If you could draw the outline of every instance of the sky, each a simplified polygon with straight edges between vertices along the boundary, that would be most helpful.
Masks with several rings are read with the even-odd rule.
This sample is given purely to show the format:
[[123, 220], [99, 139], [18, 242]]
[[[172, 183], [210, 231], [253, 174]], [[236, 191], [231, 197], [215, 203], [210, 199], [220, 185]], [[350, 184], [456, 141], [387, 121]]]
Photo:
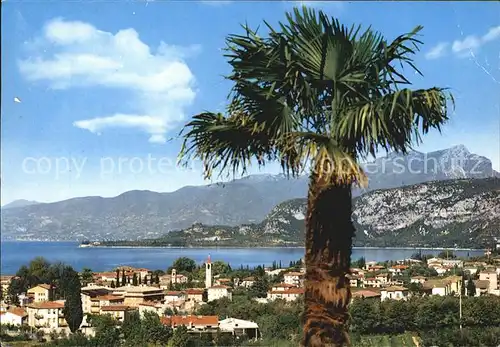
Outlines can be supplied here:
[[[320, 9], [346, 24], [361, 24], [381, 32], [389, 39], [410, 31], [417, 25], [424, 25], [421, 39], [424, 44], [414, 60], [424, 76], [410, 76], [415, 88], [438, 86], [450, 88], [456, 100], [456, 107], [442, 133], [429, 133], [417, 150], [426, 152], [463, 144], [472, 152], [488, 157], [496, 170], [500, 170], [500, 2], [328, 2], [238, 1], [142, 1], [124, 2], [102, 1], [56, 1], [50, 2], [2, 0], [1, 175], [1, 205], [20, 199], [50, 202], [81, 196], [113, 196], [134, 189], [168, 192], [184, 186], [205, 184], [199, 163], [193, 163], [184, 168], [176, 167], [176, 158], [181, 145], [178, 134], [184, 123], [192, 116], [205, 110], [222, 111], [231, 85], [222, 77], [230, 71], [222, 52], [227, 34], [244, 33], [240, 25], [246, 23], [255, 28], [265, 20], [274, 25], [285, 18], [285, 12], [300, 4]], [[262, 169], [253, 166], [249, 172], [279, 173], [277, 164]]]

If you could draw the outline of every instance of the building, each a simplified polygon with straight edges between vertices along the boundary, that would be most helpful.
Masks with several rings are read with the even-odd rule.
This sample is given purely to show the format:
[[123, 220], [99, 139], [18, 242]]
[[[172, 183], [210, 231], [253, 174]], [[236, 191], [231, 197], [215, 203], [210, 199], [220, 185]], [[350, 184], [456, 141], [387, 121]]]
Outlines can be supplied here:
[[451, 292], [458, 296], [461, 291], [462, 285], [462, 277], [460, 276], [449, 276], [444, 279], [449, 282], [450, 286]]
[[232, 282], [231, 279], [227, 278], [217, 278], [215, 281], [215, 285], [221, 285], [230, 286]]
[[27, 290], [27, 295], [32, 297], [34, 302], [52, 301], [54, 298], [54, 289], [51, 285], [47, 284], [40, 284], [36, 286], [31, 288]]
[[488, 281], [489, 285], [488, 286], [488, 292], [491, 293], [495, 293], [499, 288], [499, 277], [496, 271], [492, 269], [491, 270], [487, 270], [479, 272], [479, 280], [484, 281]]
[[179, 291], [166, 291], [165, 294], [164, 299], [166, 303], [174, 303], [179, 301], [184, 300], [187, 298], [185, 292]]
[[122, 305], [124, 304], [124, 300], [123, 296], [108, 294], [109, 295], [98, 296], [90, 299], [91, 305], [91, 309], [90, 313], [93, 314], [99, 314], [101, 310], [102, 307], [116, 305]]
[[140, 304], [146, 302], [156, 302], [164, 300], [164, 290], [160, 288], [143, 285], [133, 286], [129, 284], [125, 286], [120, 287], [113, 290], [113, 295], [123, 296], [124, 300], [123, 304], [127, 306], [136, 307]]
[[409, 292], [407, 288], [399, 286], [392, 286], [390, 287], [382, 288], [380, 292], [381, 296], [381, 301], [388, 300], [386, 299], [399, 300], [406, 300], [409, 296]]
[[304, 282], [304, 273], [298, 272], [289, 272], [284, 274], [284, 283], [289, 284], [291, 284], [297, 286], [302, 286]]
[[6, 296], [8, 291], [9, 286], [11, 281], [15, 276], [9, 275], [1, 275], [0, 278], [0, 289], [3, 296]]
[[414, 276], [410, 278], [410, 283], [418, 283], [422, 284], [426, 282], [427, 280], [427, 278], [423, 276]]
[[355, 299], [356, 298], [371, 299], [375, 299], [380, 300], [381, 294], [377, 292], [369, 290], [356, 290], [358, 291], [353, 291], [351, 295], [351, 301]]
[[96, 305], [95, 301], [91, 300], [101, 296], [109, 295], [111, 292], [109, 289], [100, 287], [83, 287], [81, 290], [82, 309], [84, 313], [95, 313], [99, 312], [100, 306], [99, 304]]
[[349, 281], [350, 285], [350, 287], [359, 287], [362, 282], [359, 279], [357, 275], [349, 274], [347, 274], [346, 277]]
[[396, 265], [389, 268], [389, 272], [394, 275], [400, 275], [409, 267], [406, 265]]
[[479, 296], [483, 295], [488, 294], [490, 282], [486, 280], [475, 280], [474, 282], [473, 280], [476, 289], [475, 294], [475, 296]]
[[156, 313], [159, 317], [163, 316], [166, 308], [165, 304], [161, 302], [144, 302], [146, 303], [139, 304], [138, 309], [140, 316], [143, 317], [145, 312], [151, 312]]
[[268, 300], [282, 299], [288, 301], [293, 301], [297, 300], [300, 296], [304, 294], [304, 288], [300, 288], [295, 287], [282, 290], [272, 290], [268, 292], [267, 297]]
[[186, 327], [190, 333], [210, 333], [215, 334], [219, 329], [219, 323], [218, 316], [200, 316], [188, 315], [186, 316], [167, 316], [161, 318], [161, 322], [165, 325], [169, 326], [174, 330], [180, 326], [186, 326]]
[[390, 277], [388, 273], [381, 273], [375, 276], [376, 281], [380, 283], [383, 287], [383, 285], [387, 285], [389, 282]]
[[177, 274], [176, 269], [172, 269], [171, 273], [169, 276], [168, 274], [160, 277], [160, 287], [164, 289], [170, 289], [172, 284], [184, 284], [188, 282], [188, 277], [182, 274]]
[[444, 296], [450, 295], [452, 291], [451, 287], [450, 282], [444, 279], [429, 279], [423, 283], [423, 288], [425, 292], [431, 295]]
[[207, 301], [211, 301], [216, 300], [223, 298], [227, 298], [232, 301], [232, 294], [231, 287], [223, 285], [217, 285], [211, 287], [207, 289]]
[[205, 290], [200, 288], [191, 288], [193, 289], [189, 289], [185, 290], [186, 297], [186, 301], [202, 302], [203, 300], [203, 296], [205, 292]]
[[255, 281], [255, 277], [245, 277], [247, 278], [243, 278], [243, 279], [239, 284], [239, 286], [247, 288], [251, 287], [254, 283]]
[[292, 284], [282, 283], [278, 283], [280, 284], [274, 284], [271, 289], [274, 291], [282, 291], [287, 290], [291, 288], [297, 288], [297, 286]]
[[27, 317], [28, 317], [27, 313], [24, 309], [17, 307], [10, 307], [5, 311], [0, 311], [0, 324], [6, 324], [15, 325], [19, 326], [24, 324], [27, 323]]
[[67, 327], [67, 322], [66, 322], [63, 314], [64, 302], [62, 301], [44, 301], [42, 302], [37, 302], [30, 304], [26, 305], [27, 318], [27, 322], [29, 326], [37, 328], [41, 328], [56, 329], [64, 327]]
[[260, 331], [257, 323], [250, 321], [242, 320], [234, 318], [227, 318], [219, 322], [219, 328], [221, 332], [225, 332], [230, 333], [234, 336], [245, 336], [250, 339], [256, 339], [261, 337]]
[[124, 322], [125, 318], [133, 311], [137, 309], [126, 305], [110, 305], [112, 306], [107, 306], [101, 307], [101, 315], [107, 314], [110, 315], [119, 322]]

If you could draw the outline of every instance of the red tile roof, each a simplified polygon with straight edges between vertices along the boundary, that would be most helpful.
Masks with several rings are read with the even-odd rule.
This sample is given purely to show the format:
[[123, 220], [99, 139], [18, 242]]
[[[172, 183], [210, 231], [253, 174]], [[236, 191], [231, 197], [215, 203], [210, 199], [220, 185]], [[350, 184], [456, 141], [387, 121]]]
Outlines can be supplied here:
[[165, 292], [165, 295], [168, 296], [179, 296], [183, 294], [183, 292], [181, 291], [169, 291]]
[[272, 287], [281, 288], [292, 288], [297, 287], [297, 286], [293, 284], [284, 283], [280, 283], [278, 284], [272, 285]]
[[5, 312], [1, 312], [3, 313], [10, 312], [10, 313], [20, 317], [24, 317], [27, 316], [27, 312], [23, 309], [19, 307], [11, 307]]
[[164, 325], [173, 326], [182, 326], [180, 325], [190, 326], [191, 324], [197, 326], [210, 326], [214, 327], [218, 326], [219, 322], [218, 316], [201, 316], [189, 315], [187, 316], [170, 316], [162, 317], [161, 320]]
[[101, 307], [101, 311], [124, 311], [131, 310], [132, 308], [126, 305], [112, 305], [108, 306], [105, 306]]
[[382, 295], [379, 293], [374, 292], [367, 290], [362, 290], [354, 292], [353, 291], [352, 296], [353, 298], [360, 297], [370, 298], [375, 297], [379, 297]]
[[290, 289], [280, 290], [271, 290], [270, 293], [273, 294], [304, 294], [304, 288], [288, 288]]
[[192, 295], [200, 295], [204, 293], [204, 289], [200, 289], [195, 288], [191, 289], [187, 289], [185, 292], [187, 293], [185, 294]]
[[60, 302], [52, 301], [45, 301], [47, 302], [42, 302], [34, 303], [27, 305], [27, 307], [39, 309], [57, 309], [64, 308], [64, 304]]

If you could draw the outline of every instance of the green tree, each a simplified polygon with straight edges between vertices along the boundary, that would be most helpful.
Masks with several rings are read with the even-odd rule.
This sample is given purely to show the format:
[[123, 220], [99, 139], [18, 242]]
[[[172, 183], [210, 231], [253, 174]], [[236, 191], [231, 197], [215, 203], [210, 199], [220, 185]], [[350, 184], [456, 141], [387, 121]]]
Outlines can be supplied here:
[[172, 265], [166, 272], [171, 273], [172, 269], [176, 269], [178, 273], [179, 272], [191, 273], [192, 272], [196, 269], [196, 262], [192, 259], [185, 257], [180, 257], [174, 261]]
[[87, 286], [89, 283], [93, 282], [93, 273], [91, 269], [86, 267], [82, 269], [81, 276], [81, 281], [83, 286]]
[[63, 311], [64, 316], [69, 328], [73, 334], [75, 332], [79, 329], [83, 319], [83, 313], [81, 297], [80, 293], [81, 291], [81, 284], [80, 279], [78, 273], [69, 266], [64, 270], [63, 280], [61, 281], [61, 285], [64, 286], [64, 297], [65, 301]]
[[176, 328], [171, 339], [169, 341], [169, 347], [190, 347], [192, 343], [191, 338], [189, 334], [186, 326], [183, 325]]
[[135, 286], [139, 285], [138, 284], [138, 278], [136, 273], [134, 273], [132, 280], [132, 284]]
[[111, 288], [116, 288], [115, 281], [113, 280], [110, 285]]
[[120, 285], [120, 273], [118, 269], [116, 271], [116, 286], [119, 287]]
[[118, 347], [120, 344], [120, 330], [116, 327], [117, 323], [115, 319], [109, 314], [103, 315], [89, 315], [87, 320], [95, 330], [95, 336], [92, 340], [94, 346]]
[[125, 273], [125, 272], [123, 269], [122, 272], [121, 285], [124, 286], [127, 284], [127, 279]]
[[350, 29], [327, 15], [304, 7], [302, 11], [295, 9], [277, 31], [268, 26], [269, 34], [264, 38], [246, 25], [244, 35], [230, 35], [227, 39], [226, 55], [232, 70], [227, 78], [234, 84], [225, 115], [208, 112], [195, 115], [183, 130], [185, 140], [180, 152], [181, 162], [187, 164], [193, 157], [204, 162], [205, 177], [211, 177], [214, 171], [245, 172], [252, 159], [261, 165], [274, 160], [279, 161], [286, 174], [295, 176], [307, 167], [311, 167], [306, 224], [306, 266], [304, 330], [303, 346], [344, 346], [348, 340], [346, 325], [348, 318], [347, 307], [351, 296], [348, 282], [345, 277], [349, 270], [354, 228], [352, 221], [352, 185], [367, 183], [359, 162], [375, 155], [379, 149], [392, 150], [403, 154], [431, 128], [439, 129], [447, 119], [448, 94], [441, 88], [410, 90], [411, 82], [403, 75], [410, 72], [403, 65], [420, 73], [412, 63], [420, 42], [416, 37], [420, 27], [389, 42], [380, 34], [369, 29], [363, 32], [354, 27]]
[[156, 273], [155, 278], [155, 284], [159, 285], [160, 284], [160, 280], [159, 275], [160, 274]]
[[476, 287], [472, 279], [469, 279], [467, 283], [467, 295], [471, 297], [474, 297], [476, 294]]
[[264, 276], [260, 276], [262, 277], [257, 277], [250, 288], [250, 295], [253, 297], [263, 298], [267, 296], [267, 293], [269, 289], [269, 284], [267, 280]]
[[360, 257], [358, 260], [353, 263], [353, 267], [354, 265], [355, 267], [363, 269], [365, 267], [366, 263], [366, 261], [364, 257]]
[[141, 324], [148, 342], [159, 344], [163, 346], [167, 345], [168, 341], [172, 336], [172, 329], [169, 327], [162, 324], [159, 317], [156, 313], [146, 311], [141, 321]]

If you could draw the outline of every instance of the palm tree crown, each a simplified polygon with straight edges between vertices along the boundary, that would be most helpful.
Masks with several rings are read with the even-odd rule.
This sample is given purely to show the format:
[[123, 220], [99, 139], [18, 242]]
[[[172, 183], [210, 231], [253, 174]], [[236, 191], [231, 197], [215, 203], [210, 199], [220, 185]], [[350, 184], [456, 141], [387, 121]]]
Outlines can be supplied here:
[[279, 32], [266, 23], [269, 33], [264, 39], [255, 31], [244, 25], [245, 35], [230, 35], [227, 39], [226, 56], [233, 70], [227, 78], [234, 82], [226, 115], [207, 112], [194, 116], [182, 131], [185, 141], [179, 157], [184, 161], [194, 157], [203, 160], [206, 177], [210, 177], [215, 169], [223, 173], [227, 168], [245, 173], [252, 160], [263, 166], [268, 161], [279, 160], [286, 174], [296, 175], [310, 163], [322, 173], [341, 181], [360, 182], [364, 177], [356, 161], [374, 154], [381, 148], [405, 153], [413, 142], [420, 142], [420, 133], [425, 133], [431, 128], [438, 128], [447, 120], [447, 99], [452, 96], [442, 88], [409, 90], [411, 83], [403, 74], [405, 67], [421, 74], [414, 65], [412, 57], [419, 49], [421, 42], [416, 37], [422, 26], [388, 43], [380, 34], [369, 28], [362, 32], [360, 26], [348, 28], [320, 12], [304, 8], [287, 14], [287, 22], [279, 24]]

